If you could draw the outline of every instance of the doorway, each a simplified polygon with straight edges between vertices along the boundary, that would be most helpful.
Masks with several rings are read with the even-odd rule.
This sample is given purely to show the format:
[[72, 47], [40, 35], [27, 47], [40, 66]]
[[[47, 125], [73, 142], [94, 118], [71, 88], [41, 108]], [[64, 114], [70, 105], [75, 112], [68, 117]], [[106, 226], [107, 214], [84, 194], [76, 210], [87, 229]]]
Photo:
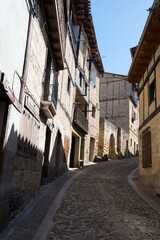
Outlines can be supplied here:
[[94, 153], [95, 143], [95, 139], [91, 137], [90, 140], [90, 150], [89, 161], [93, 162], [94, 160]]
[[6, 128], [7, 121], [8, 111], [8, 105], [5, 101], [1, 101], [0, 99], [0, 178], [1, 176], [3, 164], [4, 147], [5, 138]]
[[82, 136], [81, 140], [81, 144], [80, 157], [81, 160], [84, 160], [85, 150], [85, 140]]
[[58, 131], [57, 136], [56, 149], [55, 164], [55, 176], [58, 176], [60, 173], [60, 169], [62, 166], [63, 165], [64, 153], [62, 142], [62, 136], [60, 132], [61, 131]]
[[76, 139], [72, 134], [72, 144], [70, 158], [70, 163], [69, 167], [72, 168], [74, 168], [74, 164], [75, 152], [75, 147]]
[[118, 158], [116, 157], [115, 146], [115, 138], [113, 134], [112, 133], [110, 137], [109, 150], [109, 158], [114, 159]]
[[45, 146], [44, 157], [44, 162], [42, 168], [42, 179], [46, 179], [47, 180], [48, 175], [49, 161], [50, 145], [51, 135], [51, 131], [47, 125], [46, 134]]

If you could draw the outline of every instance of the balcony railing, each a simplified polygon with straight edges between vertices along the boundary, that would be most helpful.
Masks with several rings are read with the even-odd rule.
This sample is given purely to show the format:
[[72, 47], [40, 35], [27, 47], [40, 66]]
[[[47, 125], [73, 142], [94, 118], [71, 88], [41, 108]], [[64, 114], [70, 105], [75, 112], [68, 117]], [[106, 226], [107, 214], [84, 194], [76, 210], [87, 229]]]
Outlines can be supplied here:
[[88, 121], [85, 116], [81, 111], [79, 108], [75, 108], [74, 115], [74, 123], [80, 127], [87, 135], [88, 131]]

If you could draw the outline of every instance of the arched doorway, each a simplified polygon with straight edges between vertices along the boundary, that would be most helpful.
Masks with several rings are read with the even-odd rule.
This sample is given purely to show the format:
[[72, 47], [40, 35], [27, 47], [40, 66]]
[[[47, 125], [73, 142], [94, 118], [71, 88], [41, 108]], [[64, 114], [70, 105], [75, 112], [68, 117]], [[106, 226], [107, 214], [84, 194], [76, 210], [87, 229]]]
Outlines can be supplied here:
[[110, 137], [109, 148], [109, 158], [112, 159], [117, 159], [116, 153], [115, 150], [115, 138], [113, 134], [112, 133]]

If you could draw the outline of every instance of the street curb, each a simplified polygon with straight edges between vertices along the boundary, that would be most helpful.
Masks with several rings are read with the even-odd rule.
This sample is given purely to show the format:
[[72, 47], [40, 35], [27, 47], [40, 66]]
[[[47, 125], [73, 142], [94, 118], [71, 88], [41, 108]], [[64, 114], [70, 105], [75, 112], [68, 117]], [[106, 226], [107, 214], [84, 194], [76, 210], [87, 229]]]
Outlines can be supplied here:
[[45, 217], [39, 227], [33, 239], [34, 240], [43, 240], [47, 239], [47, 236], [49, 231], [52, 226], [53, 219], [56, 214], [57, 211], [61, 204], [63, 198], [65, 194], [65, 193], [74, 179], [79, 176], [82, 172], [80, 171], [74, 175], [68, 180], [65, 183], [55, 199], [48, 211]]
[[139, 168], [137, 168], [133, 170], [127, 178], [129, 184], [138, 195], [149, 204], [157, 211], [160, 213], [160, 205], [159, 205], [149, 197], [140, 190], [136, 184], [133, 179], [135, 175]]

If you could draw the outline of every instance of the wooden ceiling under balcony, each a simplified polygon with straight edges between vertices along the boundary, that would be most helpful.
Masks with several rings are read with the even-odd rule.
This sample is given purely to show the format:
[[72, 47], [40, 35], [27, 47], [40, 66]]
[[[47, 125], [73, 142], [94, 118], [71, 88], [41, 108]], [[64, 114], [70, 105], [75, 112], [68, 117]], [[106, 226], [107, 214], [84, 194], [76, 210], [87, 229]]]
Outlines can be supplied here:
[[157, 9], [150, 13], [140, 40], [134, 57], [133, 60], [128, 76], [128, 81], [131, 82], [135, 83], [136, 82], [140, 82], [145, 72], [157, 49], [160, 44], [160, 7], [157, 8]]
[[[62, 40], [60, 30], [58, 15], [57, 10], [57, 5], [56, 7], [57, 1], [51, 0], [47, 0], [42, 4], [44, 5], [45, 13], [47, 21], [47, 25], [49, 33], [50, 40], [53, 51], [55, 57], [55, 61], [57, 66], [57, 70], [62, 70], [64, 67], [63, 51]], [[62, 22], [61, 24], [63, 24]]]

